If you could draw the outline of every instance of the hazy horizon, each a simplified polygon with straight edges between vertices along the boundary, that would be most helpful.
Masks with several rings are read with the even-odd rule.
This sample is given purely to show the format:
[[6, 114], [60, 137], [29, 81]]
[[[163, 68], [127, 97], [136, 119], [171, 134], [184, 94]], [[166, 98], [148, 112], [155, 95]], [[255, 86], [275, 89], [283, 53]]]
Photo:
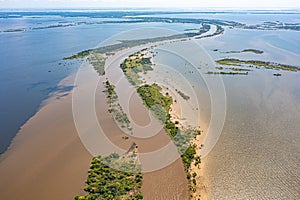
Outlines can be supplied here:
[[85, 9], [104, 9], [102, 8], [111, 9], [176, 9], [199, 10], [205, 9], [226, 10], [226, 9], [233, 10], [300, 10], [300, 1], [286, 0], [254, 0], [250, 1], [246, 0], [191, 0], [187, 1], [175, 0], [111, 0], [94, 0], [90, 1], [82, 0], [16, 0], [0, 0], [0, 9], [12, 9], [16, 8], [27, 9], [34, 9], [38, 8], [43, 9], [53, 8], [54, 9], [76, 9], [80, 8]]

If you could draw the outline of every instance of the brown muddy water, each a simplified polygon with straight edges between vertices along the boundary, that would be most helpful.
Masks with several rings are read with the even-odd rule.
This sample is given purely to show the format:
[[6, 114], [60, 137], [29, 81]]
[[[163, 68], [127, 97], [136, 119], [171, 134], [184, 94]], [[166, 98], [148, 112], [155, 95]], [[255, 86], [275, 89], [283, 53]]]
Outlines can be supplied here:
[[[137, 145], [139, 154], [145, 154], [149, 153], [150, 157], [141, 155], [139, 156], [141, 163], [143, 169], [150, 170], [143, 174], [143, 179], [142, 192], [145, 200], [151, 200], [155, 199], [157, 200], [172, 199], [176, 200], [186, 199], [188, 194], [187, 191], [187, 181], [182, 162], [178, 154], [176, 159], [166, 164], [164, 160], [168, 160], [167, 156], [162, 151], [162, 155], [151, 155], [151, 153], [159, 150], [165, 147], [171, 142], [169, 137], [163, 129], [162, 129], [153, 136], [146, 138], [139, 138], [126, 133], [119, 128], [108, 112], [108, 107], [105, 101], [97, 103], [96, 102], [98, 119], [101, 127], [111, 142], [117, 146], [125, 150], [128, 150], [134, 141]], [[136, 123], [142, 125], [147, 125], [149, 122], [149, 112], [145, 108], [137, 94], [134, 94], [130, 101], [130, 112], [133, 116], [131, 122], [135, 119], [137, 119]], [[101, 93], [97, 93], [96, 99], [105, 99], [105, 94]], [[128, 140], [121, 139], [124, 136], [129, 136]], [[135, 132], [135, 134], [144, 134], [140, 130], [139, 132]], [[170, 155], [172, 158], [172, 153]]]
[[[139, 47], [136, 49], [132, 49], [124, 52], [118, 53], [111, 59], [107, 61], [106, 72], [106, 76], [116, 87], [116, 91], [119, 97], [120, 103], [125, 112], [127, 113], [130, 119], [133, 130], [133, 135], [127, 134], [120, 130], [115, 123], [101, 123], [107, 121], [102, 118], [111, 116], [107, 114], [98, 114], [98, 118], [101, 125], [105, 132], [109, 134], [109, 138], [114, 144], [119, 145], [126, 143], [126, 149], [134, 141], [138, 147], [139, 158], [142, 166], [143, 174], [143, 181], [142, 192], [144, 196], [144, 199], [155, 200], [173, 199], [176, 200], [187, 199], [188, 193], [186, 176], [180, 156], [175, 147], [159, 122], [155, 119], [153, 117], [146, 108], [136, 92], [136, 89], [128, 82], [119, 66], [125, 57], [144, 47]], [[107, 104], [102, 104], [103, 107], [99, 111], [107, 113]], [[125, 142], [121, 138], [125, 135], [129, 136], [129, 139]], [[118, 130], [119, 135], [112, 132], [112, 130]], [[103, 97], [96, 97], [96, 99], [103, 99]]]
[[[142, 171], [144, 175], [143, 180], [142, 192], [145, 199], [187, 199], [188, 193], [187, 181], [182, 162], [175, 146], [170, 139], [159, 122], [154, 118], [144, 106], [142, 101], [138, 96], [134, 87], [129, 84], [119, 66], [125, 56], [145, 47], [140, 47], [136, 49], [132, 49], [118, 53], [107, 61], [106, 77], [97, 78], [97, 74], [92, 70], [91, 66], [84, 64], [74, 90], [75, 97], [73, 103], [73, 109], [75, 106], [75, 123], [81, 135], [80, 136], [83, 142], [92, 153], [98, 155], [103, 155], [111, 153], [114, 151], [121, 153], [127, 152], [133, 142], [137, 144], [138, 148], [138, 156], [142, 167]], [[105, 89], [103, 82], [107, 79], [116, 86], [116, 91], [118, 95], [120, 104], [129, 117], [133, 130], [133, 134], [119, 127], [108, 110], [109, 109], [105, 93], [101, 92]], [[86, 92], [95, 90], [95, 107], [98, 126], [94, 124], [93, 113], [93, 101], [85, 100]], [[96, 132], [100, 132], [104, 135], [99, 137]], [[111, 145], [105, 146], [107, 145], [106, 140]], [[84, 99], [76, 99], [80, 97]], [[124, 139], [126, 135], [128, 139]], [[80, 125], [77, 123], [84, 123]], [[90, 136], [86, 137], [89, 133]]]

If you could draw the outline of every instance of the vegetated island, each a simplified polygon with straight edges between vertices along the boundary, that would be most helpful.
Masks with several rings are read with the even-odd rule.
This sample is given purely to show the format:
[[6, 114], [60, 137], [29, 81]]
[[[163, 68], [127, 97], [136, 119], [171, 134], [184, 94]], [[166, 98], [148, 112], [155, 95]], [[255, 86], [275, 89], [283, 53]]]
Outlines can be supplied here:
[[84, 58], [90, 55], [91, 52], [94, 52], [102, 54], [113, 54], [114, 51], [118, 51], [123, 49], [141, 45], [145, 44], [171, 40], [182, 39], [187, 39], [199, 35], [199, 33], [185, 32], [187, 33], [181, 33], [168, 36], [157, 37], [144, 39], [130, 40], [118, 40], [118, 43], [106, 46], [99, 47], [94, 49], [90, 49], [82, 51], [72, 56], [63, 58], [64, 60], [79, 59]]
[[[77, 54], [67, 57], [63, 58], [63, 60], [67, 60], [65, 61], [76, 59], [87, 59], [93, 66], [100, 76], [105, 75], [105, 71], [104, 68], [105, 62], [108, 56], [113, 55], [117, 51], [132, 47], [150, 43], [160, 42], [172, 40], [183, 40], [181, 41], [187, 40], [190, 38], [198, 35], [202, 33], [199, 32], [197, 33], [186, 33], [178, 34], [162, 37], [158, 37], [146, 39], [130, 40], [120, 40], [119, 43], [114, 44], [106, 46], [99, 47], [94, 49], [90, 49], [79, 52]], [[145, 64], [149, 63], [149, 59], [148, 61], [147, 58], [141, 58], [140, 62], [137, 60], [132, 62], [137, 62], [138, 66], [134, 66], [132, 71], [128, 73], [138, 73], [134, 71], [135, 70], [141, 70], [140, 68], [140, 64]], [[143, 65], [144, 69], [141, 69], [145, 71], [150, 70], [152, 70], [149, 68], [147, 69], [147, 65]], [[136, 78], [132, 77], [133, 79], [129, 81], [135, 81], [139, 82]], [[140, 52], [138, 53], [143, 53], [143, 50]], [[135, 56], [137, 55], [133, 55], [133, 57]]]
[[[237, 51], [224, 51], [226, 52], [220, 51], [220, 53], [228, 53], [226, 54], [231, 53], [249, 53], [262, 54], [265, 52], [260, 50], [254, 49], [243, 49], [245, 50]], [[214, 51], [218, 51], [218, 49], [214, 49]]]
[[296, 72], [300, 70], [300, 67], [296, 66], [282, 64], [271, 62], [260, 61], [254, 60], [243, 60], [226, 58], [226, 59], [217, 60], [216, 62], [219, 64], [223, 65], [234, 66], [253, 67], [254, 66], [259, 67], [263, 67], [266, 69], [272, 69], [279, 70], [292, 71]]
[[187, 175], [188, 184], [191, 198], [196, 191], [197, 182], [196, 181], [197, 173], [191, 170], [191, 165], [193, 164], [198, 167], [201, 162], [201, 157], [196, 155], [196, 151], [197, 145], [191, 143], [192, 140], [196, 138], [197, 135], [201, 134], [201, 131], [196, 129], [190, 128], [186, 128], [180, 127], [178, 121], [173, 122], [170, 113], [171, 105], [173, 101], [172, 97], [163, 95], [162, 93], [162, 89], [159, 85], [155, 84], [149, 85], [143, 85], [138, 88], [137, 91], [147, 108], [152, 112], [154, 116], [162, 122], [166, 131], [177, 147], [182, 159], [183, 164]]
[[107, 96], [109, 107], [109, 113], [112, 113], [113, 116], [116, 121], [120, 124], [122, 128], [126, 128], [130, 131], [132, 131], [132, 129], [130, 125], [130, 121], [127, 115], [123, 110], [118, 100], [118, 96], [114, 89], [115, 89], [115, 86], [113, 85], [107, 80], [105, 83], [105, 87], [106, 89], [102, 92], [104, 92], [108, 95]]
[[[148, 70], [152, 70], [151, 64], [153, 65], [150, 58], [143, 64], [140, 62], [142, 58], [149, 58], [145, 55], [151, 50], [147, 49], [144, 49], [131, 55], [122, 62], [120, 66], [129, 81], [132, 85], [136, 86], [137, 92], [143, 101], [144, 105], [150, 110], [154, 117], [160, 121], [163, 125], [165, 130], [172, 140], [177, 147], [178, 151], [181, 155], [187, 178], [189, 185], [189, 189], [191, 197], [196, 191], [196, 185], [197, 187], [196, 177], [199, 176], [196, 172], [192, 172], [191, 165], [193, 164], [198, 167], [201, 162], [201, 157], [196, 155], [196, 148], [201, 148], [195, 144], [192, 144], [192, 142], [197, 136], [201, 134], [201, 131], [195, 128], [187, 127], [182, 126], [178, 121], [174, 120], [170, 114], [171, 106], [173, 99], [167, 92], [165, 96], [162, 89], [159, 85], [155, 83], [150, 85], [148, 84], [143, 84], [140, 80], [139, 73], [147, 73]], [[188, 100], [190, 97], [186, 95], [182, 92], [176, 90], [183, 99]]]
[[96, 200], [100, 199], [111, 200], [139, 200], [144, 198], [141, 192], [142, 182], [143, 177], [140, 172], [141, 168], [139, 164], [137, 164], [137, 156], [135, 152], [131, 152], [127, 155], [121, 156], [116, 153], [112, 153], [111, 155], [104, 157], [94, 157], [91, 162], [86, 183], [84, 190], [87, 194], [83, 196], [76, 196], [74, 200]]

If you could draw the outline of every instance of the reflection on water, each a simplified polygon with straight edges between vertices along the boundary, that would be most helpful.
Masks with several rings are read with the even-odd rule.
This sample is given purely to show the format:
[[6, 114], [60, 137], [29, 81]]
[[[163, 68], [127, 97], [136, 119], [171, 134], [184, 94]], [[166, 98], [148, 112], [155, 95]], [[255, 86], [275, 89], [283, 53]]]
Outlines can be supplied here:
[[[227, 110], [224, 128], [216, 146], [204, 160], [204, 170], [208, 190], [212, 199], [298, 199], [300, 194], [299, 186], [300, 182], [299, 169], [300, 151], [299, 147], [300, 139], [299, 111], [300, 107], [300, 85], [299, 72], [279, 72], [284, 75], [278, 79], [271, 74], [279, 71], [257, 70], [247, 76], [223, 76], [227, 99]], [[233, 36], [227, 33], [216, 39], [215, 43], [207, 41], [202, 41], [206, 49], [210, 51], [212, 56], [216, 58], [232, 57], [273, 61], [284, 63], [294, 63], [299, 65], [299, 46], [294, 46], [292, 38], [299, 38], [299, 32], [282, 31], [269, 33], [257, 31], [232, 30]], [[261, 55], [244, 54], [226, 55], [211, 52], [211, 49], [220, 47], [227, 50], [249, 48], [263, 49], [265, 53]], [[237, 42], [233, 37], [239, 35]]]
[[[299, 186], [300, 182], [300, 162], [300, 123], [300, 86], [299, 72], [288, 72], [280, 71], [283, 77], [276, 77], [272, 75], [279, 72], [275, 70], [256, 69], [247, 76], [222, 76], [226, 92], [226, 117], [221, 136], [213, 149], [204, 159], [204, 165], [205, 183], [211, 199], [298, 199], [300, 194]], [[201, 119], [202, 124], [210, 121], [211, 113], [210, 97], [204, 81], [208, 75], [202, 74], [202, 77], [196, 77], [187, 70], [187, 66], [182, 59], [171, 55], [170, 51], [179, 46], [183, 49], [184, 44], [173, 44], [164, 47], [168, 50], [159, 50], [156, 60], [174, 68], [189, 77], [196, 91], [201, 91], [200, 101]], [[225, 35], [220, 37], [215, 41], [199, 41], [210, 53], [214, 46], [223, 47], [227, 50], [248, 48], [251, 41], [246, 41], [244, 36], [251, 35], [258, 40], [266, 36], [262, 31], [260, 37], [256, 36], [257, 31], [243, 31], [237, 43], [227, 43], [232, 36]], [[269, 48], [265, 45], [264, 49], [265, 53], [261, 55], [247, 54], [234, 54], [234, 57], [249, 59], [257, 59], [273, 61], [274, 56], [288, 50], [286, 49]], [[290, 58], [290, 62], [300, 60], [296, 53], [288, 53], [282, 56], [281, 62], [285, 63]], [[230, 57], [231, 55], [212, 52], [214, 58]], [[198, 69], [204, 73], [210, 68], [202, 63]], [[258, 48], [264, 44], [251, 43], [253, 48]], [[165, 69], [161, 68], [161, 72], [153, 72], [162, 75]], [[209, 77], [217, 80], [218, 75]], [[246, 42], [240, 43], [243, 39], [243, 35]], [[273, 45], [272, 40], [277, 40], [273, 38], [269, 42]], [[235, 30], [236, 35], [240, 32]], [[287, 36], [289, 32], [284, 32]], [[295, 35], [295, 31], [290, 34]], [[180, 86], [184, 90], [185, 86]], [[287, 46], [283, 43], [282, 47]], [[295, 51], [299, 51], [299, 47]]]
[[213, 199], [295, 199], [299, 198], [299, 185], [300, 181], [299, 174], [299, 149], [300, 138], [299, 133], [300, 127], [299, 123], [300, 118], [299, 109], [300, 109], [299, 88], [300, 81], [298, 75], [292, 72], [285, 73], [279, 80], [266, 72], [260, 72], [260, 74], [250, 75], [248, 77], [236, 78], [232, 77], [224, 78], [228, 103], [227, 106], [227, 116], [222, 134], [217, 144], [213, 150], [205, 160], [205, 166], [204, 168], [210, 194]]

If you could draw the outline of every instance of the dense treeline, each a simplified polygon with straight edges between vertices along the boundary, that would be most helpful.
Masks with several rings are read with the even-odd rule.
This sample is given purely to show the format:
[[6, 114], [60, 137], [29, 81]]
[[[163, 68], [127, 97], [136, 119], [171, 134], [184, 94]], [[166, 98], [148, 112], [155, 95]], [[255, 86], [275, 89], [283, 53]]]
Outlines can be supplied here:
[[[76, 196], [74, 200], [136, 200], [143, 199], [143, 196], [140, 190], [142, 185], [142, 174], [124, 170], [117, 170], [120, 169], [131, 169], [136, 167], [135, 163], [132, 159], [128, 159], [124, 160], [118, 154], [114, 153], [104, 158], [98, 157], [94, 157], [91, 162], [89, 171], [88, 172], [88, 176], [84, 190], [87, 194], [83, 196]], [[110, 165], [118, 165], [118, 167], [111, 168]]]

